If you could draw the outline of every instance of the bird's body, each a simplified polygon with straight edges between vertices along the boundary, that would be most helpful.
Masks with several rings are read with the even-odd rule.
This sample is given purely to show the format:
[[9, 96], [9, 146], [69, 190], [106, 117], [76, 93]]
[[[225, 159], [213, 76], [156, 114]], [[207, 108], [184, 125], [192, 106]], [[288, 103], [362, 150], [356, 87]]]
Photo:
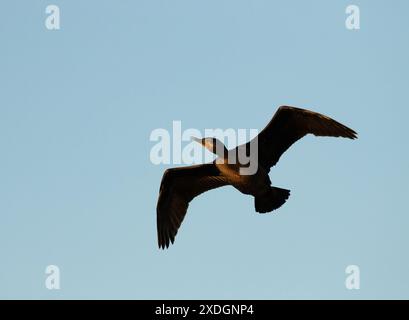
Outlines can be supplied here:
[[[307, 110], [293, 107], [284, 106], [279, 108], [269, 124], [259, 134], [255, 139], [232, 150], [227, 150], [223, 144], [215, 138], [194, 139], [219, 157], [211, 163], [186, 167], [167, 169], [164, 174], [162, 179], [157, 207], [157, 220], [158, 242], [160, 248], [166, 248], [173, 242], [186, 213], [190, 201], [195, 197], [206, 191], [223, 186], [230, 185], [244, 194], [253, 196], [255, 201], [255, 210], [260, 213], [270, 212], [280, 207], [289, 197], [291, 191], [271, 186], [269, 175], [270, 168], [276, 164], [283, 153], [295, 142], [307, 134], [313, 134], [317, 136], [329, 136], [356, 139], [355, 131], [324, 115]], [[243, 153], [249, 155], [250, 162], [241, 163], [240, 157]], [[251, 162], [253, 166], [256, 161], [256, 171], [245, 173]]]
[[229, 163], [226, 157], [221, 163], [220, 159], [215, 161], [215, 165], [218, 170], [222, 176], [226, 179], [227, 183], [231, 185], [244, 194], [251, 195], [255, 196], [260, 195], [266, 192], [270, 189], [271, 182], [269, 178], [268, 174], [264, 168], [258, 165], [258, 170], [252, 175], [244, 175], [240, 173], [240, 168], [245, 167], [239, 163], [231, 164]]

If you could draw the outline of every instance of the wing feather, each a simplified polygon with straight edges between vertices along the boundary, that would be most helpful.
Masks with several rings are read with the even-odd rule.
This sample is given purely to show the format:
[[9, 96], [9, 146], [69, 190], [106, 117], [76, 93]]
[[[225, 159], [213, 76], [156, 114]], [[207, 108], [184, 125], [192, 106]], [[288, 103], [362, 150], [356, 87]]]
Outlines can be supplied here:
[[[295, 142], [308, 134], [312, 134], [316, 136], [322, 136], [343, 137], [353, 139], [357, 138], [357, 133], [353, 130], [327, 116], [311, 111], [294, 107], [286, 106], [281, 106], [277, 111], [267, 126], [261, 131], [257, 137], [258, 153], [258, 158], [259, 164], [263, 166], [267, 171], [278, 162], [282, 154]], [[250, 142], [248, 142], [245, 149], [249, 149]]]
[[213, 162], [208, 164], [200, 165], [178, 168], [174, 168], [166, 170], [162, 179], [157, 207], [157, 224], [158, 244], [160, 248], [165, 248], [169, 247], [170, 243], [174, 243], [175, 237], [186, 214], [189, 203], [193, 198], [209, 190], [223, 186], [228, 184]]

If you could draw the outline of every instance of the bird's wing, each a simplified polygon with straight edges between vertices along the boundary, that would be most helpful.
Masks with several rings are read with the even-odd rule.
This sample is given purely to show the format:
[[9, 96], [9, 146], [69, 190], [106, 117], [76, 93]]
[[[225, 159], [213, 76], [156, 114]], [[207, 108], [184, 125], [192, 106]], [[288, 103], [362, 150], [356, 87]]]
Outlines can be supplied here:
[[157, 205], [157, 226], [158, 242], [159, 248], [169, 247], [170, 242], [173, 243], [178, 230], [184, 218], [190, 201], [195, 197], [206, 191], [223, 186], [228, 184], [224, 177], [222, 176], [214, 163], [186, 167], [166, 169], [161, 182], [159, 197]]
[[[258, 159], [259, 164], [265, 168], [269, 172], [270, 168], [276, 164], [283, 153], [294, 143], [301, 138], [308, 134], [312, 134], [316, 136], [324, 136], [343, 137], [353, 139], [358, 138], [355, 131], [324, 115], [307, 110], [294, 107], [285, 106], [281, 106], [266, 127], [261, 131], [257, 137]], [[251, 142], [247, 142], [246, 149], [248, 150]]]

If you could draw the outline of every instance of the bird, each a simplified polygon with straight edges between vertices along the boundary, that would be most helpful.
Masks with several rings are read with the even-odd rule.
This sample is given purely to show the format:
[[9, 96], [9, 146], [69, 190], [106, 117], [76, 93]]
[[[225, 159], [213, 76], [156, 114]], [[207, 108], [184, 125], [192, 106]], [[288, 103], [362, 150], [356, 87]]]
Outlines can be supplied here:
[[[286, 202], [290, 195], [290, 190], [272, 186], [269, 174], [271, 168], [276, 165], [283, 153], [298, 140], [307, 135], [338, 137], [357, 139], [357, 133], [353, 130], [331, 118], [316, 112], [291, 106], [281, 106], [277, 110], [268, 124], [258, 135], [248, 142], [228, 151], [221, 141], [214, 137], [192, 138], [217, 156], [213, 162], [197, 165], [166, 169], [161, 180], [156, 210], [157, 214], [157, 241], [160, 249], [169, 248], [169, 245], [174, 243], [176, 235], [185, 217], [190, 202], [196, 197], [203, 193], [216, 188], [230, 185], [242, 193], [253, 196], [255, 211], [259, 213], [266, 213], [276, 210]], [[242, 174], [244, 169], [249, 167], [249, 163], [243, 164], [237, 161], [230, 163], [228, 157], [237, 156], [244, 152], [250, 155], [250, 159], [257, 159], [257, 170], [250, 174]], [[252, 145], [256, 145], [258, 147], [252, 150]]]

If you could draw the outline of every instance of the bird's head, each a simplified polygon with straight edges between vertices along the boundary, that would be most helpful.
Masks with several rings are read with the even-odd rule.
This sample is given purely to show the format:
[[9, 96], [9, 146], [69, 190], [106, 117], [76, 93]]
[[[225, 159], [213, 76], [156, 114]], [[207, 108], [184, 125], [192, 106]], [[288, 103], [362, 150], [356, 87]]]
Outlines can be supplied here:
[[219, 139], [212, 137], [208, 137], [200, 139], [193, 136], [192, 140], [196, 141], [202, 145], [211, 152], [219, 156], [224, 158], [227, 154], [227, 150], [225, 146]]

